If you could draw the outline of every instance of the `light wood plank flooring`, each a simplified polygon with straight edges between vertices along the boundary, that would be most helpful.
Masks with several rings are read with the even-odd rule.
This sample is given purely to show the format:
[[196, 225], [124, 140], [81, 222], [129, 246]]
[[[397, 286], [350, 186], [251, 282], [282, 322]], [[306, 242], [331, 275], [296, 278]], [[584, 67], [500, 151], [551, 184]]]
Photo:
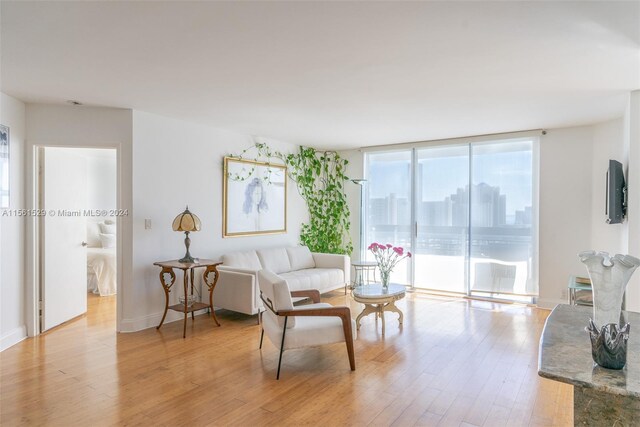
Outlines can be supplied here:
[[[259, 334], [256, 318], [225, 311], [217, 311], [222, 327], [216, 328], [208, 315], [196, 316], [195, 322], [189, 321], [186, 340], [182, 338], [182, 322], [167, 323], [160, 331], [152, 329], [130, 334], [115, 334], [115, 297], [90, 298], [90, 314], [34, 339], [28, 339], [0, 354], [0, 425], [28, 425], [77, 426], [140, 425], [315, 425], [536, 426], [572, 426], [572, 387], [537, 377], [537, 354], [539, 337], [548, 312], [529, 307], [438, 297], [413, 292], [397, 304], [405, 313], [404, 326], [399, 328], [395, 314], [387, 315], [386, 336], [382, 338], [378, 321], [372, 315], [365, 318], [355, 345], [357, 370], [351, 373], [344, 344], [285, 352], [280, 381], [275, 380], [278, 351], [266, 338], [262, 351], [258, 350]], [[338, 291], [322, 297], [332, 304], [350, 304], [354, 318], [362, 308]]]

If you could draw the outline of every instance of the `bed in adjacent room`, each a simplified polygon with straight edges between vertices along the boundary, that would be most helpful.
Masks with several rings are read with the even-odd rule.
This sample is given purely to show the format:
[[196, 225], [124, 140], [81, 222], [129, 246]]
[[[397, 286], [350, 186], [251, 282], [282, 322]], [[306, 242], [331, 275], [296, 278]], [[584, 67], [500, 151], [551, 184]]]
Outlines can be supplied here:
[[116, 251], [116, 235], [115, 224], [108, 220], [101, 222], [89, 222], [87, 225], [87, 287], [89, 292], [103, 296], [113, 295], [117, 293], [117, 274]]

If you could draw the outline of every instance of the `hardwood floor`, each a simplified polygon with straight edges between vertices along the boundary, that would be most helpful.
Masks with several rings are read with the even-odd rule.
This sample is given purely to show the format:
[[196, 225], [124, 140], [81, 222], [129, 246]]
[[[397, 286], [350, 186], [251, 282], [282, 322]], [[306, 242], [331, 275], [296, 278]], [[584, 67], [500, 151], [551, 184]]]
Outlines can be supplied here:
[[[34, 339], [28, 339], [0, 354], [0, 425], [90, 426], [115, 425], [337, 425], [544, 426], [568, 426], [573, 424], [573, 387], [537, 377], [537, 354], [539, 337], [548, 312], [529, 307], [438, 297], [413, 292], [396, 304], [405, 314], [403, 328], [398, 327], [396, 315], [387, 315], [386, 336], [382, 337], [374, 316], [365, 317], [355, 346], [357, 370], [351, 373], [344, 344], [284, 352], [281, 380], [275, 381], [278, 351], [266, 338], [262, 351], [258, 350], [259, 330], [255, 318], [226, 311], [217, 311], [222, 327], [215, 327], [209, 315], [196, 316], [195, 322], [189, 321], [186, 340], [182, 338], [182, 321], [164, 325], [159, 332], [154, 329], [128, 334], [115, 334], [115, 297], [90, 298], [90, 314]], [[362, 307], [337, 291], [322, 298], [333, 304], [351, 304], [354, 319]]]

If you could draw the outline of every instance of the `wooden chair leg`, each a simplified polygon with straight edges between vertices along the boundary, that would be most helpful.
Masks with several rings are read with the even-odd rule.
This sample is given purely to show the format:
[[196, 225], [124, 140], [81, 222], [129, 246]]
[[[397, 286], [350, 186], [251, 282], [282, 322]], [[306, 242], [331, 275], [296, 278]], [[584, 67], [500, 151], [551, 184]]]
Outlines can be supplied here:
[[351, 370], [355, 371], [356, 367], [355, 366], [355, 357], [353, 339], [353, 334], [350, 314], [349, 316], [345, 316], [341, 318], [343, 325], [343, 329], [349, 360]]
[[262, 347], [263, 341], [264, 332], [264, 329], [261, 330], [261, 335], [259, 349], [263, 348]]
[[355, 359], [354, 348], [353, 339], [351, 335], [350, 337], [346, 338], [346, 343], [349, 360], [350, 365], [350, 369], [354, 372], [356, 368], [355, 365]]

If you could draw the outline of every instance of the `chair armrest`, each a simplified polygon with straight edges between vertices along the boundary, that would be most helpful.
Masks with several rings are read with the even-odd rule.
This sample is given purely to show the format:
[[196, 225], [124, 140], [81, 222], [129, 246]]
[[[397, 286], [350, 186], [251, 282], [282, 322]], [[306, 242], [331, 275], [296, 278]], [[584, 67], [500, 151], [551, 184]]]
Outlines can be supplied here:
[[224, 269], [219, 271], [219, 278], [216, 286], [214, 290], [214, 306], [250, 315], [258, 313], [261, 305], [256, 291], [257, 285], [257, 276], [253, 274]]
[[345, 342], [347, 346], [351, 370], [355, 370], [355, 358], [353, 342], [353, 332], [350, 308], [346, 306], [337, 306], [317, 308], [310, 308], [306, 309], [302, 306], [294, 310], [279, 311], [277, 315], [282, 316], [324, 316], [339, 317], [341, 320]]
[[238, 273], [242, 273], [246, 274], [257, 275], [258, 270], [245, 269], [243, 268], [228, 266], [226, 266], [222, 265], [218, 267], [218, 272], [226, 271]]
[[256, 278], [253, 274], [241, 272], [230, 270], [220, 270], [219, 273], [219, 280], [224, 277], [224, 278], [234, 282], [238, 282], [251, 283], [253, 284]]
[[351, 269], [350, 258], [346, 255], [337, 254], [319, 253], [312, 253], [316, 267], [319, 268], [332, 268], [341, 269], [344, 274], [344, 279], [345, 283], [350, 283], [350, 277]]
[[350, 261], [348, 256], [339, 254], [318, 253], [314, 252], [312, 255], [317, 268], [337, 268], [347, 270], [349, 270], [350, 266]]
[[351, 319], [350, 308], [346, 306], [337, 306], [318, 308], [313, 308], [305, 309], [304, 305], [292, 310], [282, 310], [278, 312], [278, 316], [311, 316], [334, 317], [338, 317], [346, 319]]
[[304, 290], [292, 291], [290, 292], [292, 297], [302, 297], [311, 298], [314, 303], [319, 303], [320, 301], [320, 294], [319, 290], [314, 289], [310, 289], [308, 290]]
[[[302, 306], [294, 310], [279, 311], [278, 316], [307, 316], [338, 317], [341, 319], [345, 341], [352, 344], [352, 322], [350, 308], [346, 306], [336, 306], [320, 308], [312, 308], [306, 309]], [[352, 369], [355, 369], [355, 361], [352, 365]], [[350, 361], [352, 357], [350, 354]]]

